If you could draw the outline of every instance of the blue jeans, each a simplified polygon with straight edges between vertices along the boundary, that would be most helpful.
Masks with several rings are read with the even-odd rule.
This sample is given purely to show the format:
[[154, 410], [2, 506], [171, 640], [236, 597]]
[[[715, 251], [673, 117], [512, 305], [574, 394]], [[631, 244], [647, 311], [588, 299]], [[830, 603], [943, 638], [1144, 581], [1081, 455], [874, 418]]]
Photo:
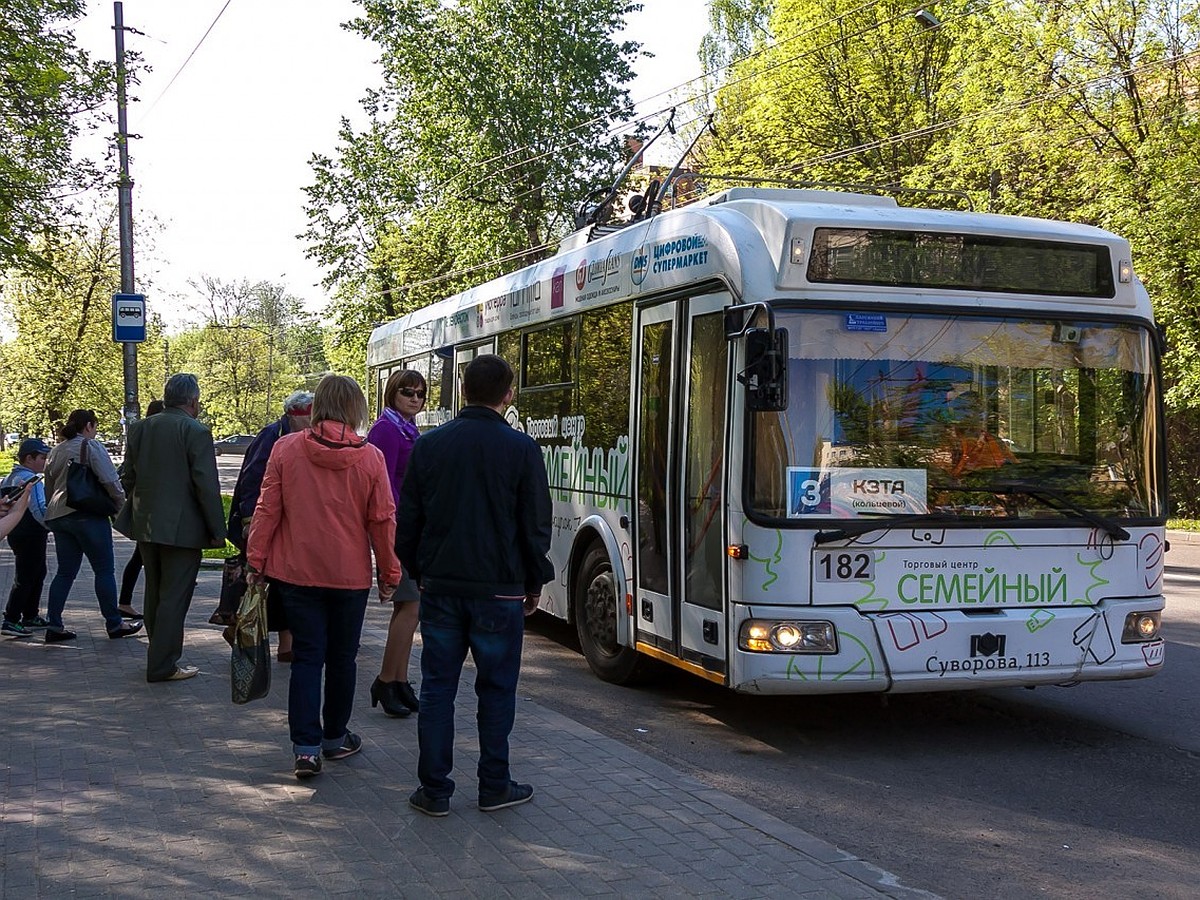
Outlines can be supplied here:
[[469, 649], [477, 670], [475, 689], [478, 700], [477, 724], [480, 754], [478, 774], [480, 796], [493, 796], [505, 793], [510, 783], [508, 739], [514, 723], [516, 688], [520, 670], [524, 622], [523, 604], [520, 600], [464, 598], [421, 593], [420, 616], [422, 638], [420, 708], [418, 723], [419, 754], [418, 777], [427, 795], [432, 798], [450, 798], [456, 785], [450, 776], [453, 766], [455, 700], [465, 657]]
[[[271, 583], [277, 588], [293, 635], [293, 659], [290, 676], [288, 714], [290, 732], [294, 754], [316, 754], [322, 749], [332, 750], [339, 746], [345, 736], [353, 705], [357, 671], [356, 661], [369, 590], [334, 589], [297, 585], [275, 580]], [[324, 673], [324, 706], [322, 711], [322, 669]]]
[[81, 566], [82, 557], [86, 556], [94, 573], [94, 588], [108, 632], [112, 632], [122, 627], [124, 623], [117, 605], [117, 593], [111, 523], [107, 517], [76, 512], [47, 521], [47, 526], [54, 535], [57, 561], [57, 572], [50, 586], [47, 603], [47, 617], [52, 628], [60, 629], [64, 628], [62, 615], [72, 586]]

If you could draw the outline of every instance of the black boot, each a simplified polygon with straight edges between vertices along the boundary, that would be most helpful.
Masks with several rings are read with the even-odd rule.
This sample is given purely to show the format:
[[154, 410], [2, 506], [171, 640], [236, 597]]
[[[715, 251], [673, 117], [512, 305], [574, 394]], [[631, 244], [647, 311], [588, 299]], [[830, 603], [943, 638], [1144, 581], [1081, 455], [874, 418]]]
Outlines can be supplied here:
[[410, 715], [410, 710], [403, 702], [398, 695], [396, 689], [398, 682], [384, 682], [377, 676], [370, 688], [371, 703], [372, 709], [382, 703], [385, 714], [391, 717], [402, 718]]
[[392, 685], [395, 689], [397, 698], [412, 712], [419, 712], [419, 702], [413, 688], [409, 682], [393, 682]]

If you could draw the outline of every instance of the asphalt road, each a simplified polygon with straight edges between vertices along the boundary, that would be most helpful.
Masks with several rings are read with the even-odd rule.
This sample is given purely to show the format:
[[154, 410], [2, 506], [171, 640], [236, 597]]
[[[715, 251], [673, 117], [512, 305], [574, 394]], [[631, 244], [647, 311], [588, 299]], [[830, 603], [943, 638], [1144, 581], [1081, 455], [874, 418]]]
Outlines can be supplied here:
[[568, 627], [539, 613], [527, 639], [522, 682], [523, 693], [899, 875], [907, 883], [951, 897], [993, 898], [1196, 897], [1200, 880], [1200, 708], [1193, 685], [1200, 679], [1200, 546], [1176, 546], [1168, 557], [1166, 634], [1168, 642], [1165, 670], [1149, 680], [1067, 687], [880, 697], [771, 698], [737, 695], [664, 666], [645, 687], [633, 689], [608, 686], [590, 675]]

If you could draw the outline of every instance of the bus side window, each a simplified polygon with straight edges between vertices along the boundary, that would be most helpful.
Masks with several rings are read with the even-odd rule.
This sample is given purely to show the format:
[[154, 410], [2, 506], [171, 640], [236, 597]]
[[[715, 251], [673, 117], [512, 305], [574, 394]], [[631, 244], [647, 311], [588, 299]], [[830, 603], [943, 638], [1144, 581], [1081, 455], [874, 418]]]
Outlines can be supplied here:
[[582, 317], [578, 370], [578, 401], [576, 413], [584, 417], [586, 445], [590, 447], [615, 448], [620, 437], [629, 435], [630, 357], [632, 350], [632, 304], [624, 303], [584, 313]]
[[[521, 339], [520, 334], [516, 332], [506, 332], [497, 336], [497, 354], [510, 365], [515, 373], [519, 373], [521, 369], [521, 361], [520, 357]], [[513, 386], [513, 396], [512, 403], [520, 409], [521, 379], [516, 377]]]

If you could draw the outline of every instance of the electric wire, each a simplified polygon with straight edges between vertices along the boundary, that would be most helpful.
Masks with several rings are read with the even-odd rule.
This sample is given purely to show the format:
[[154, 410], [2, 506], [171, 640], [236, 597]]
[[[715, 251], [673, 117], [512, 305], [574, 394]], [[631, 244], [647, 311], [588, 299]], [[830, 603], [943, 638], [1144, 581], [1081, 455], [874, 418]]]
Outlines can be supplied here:
[[[709, 88], [694, 97], [693, 101], [713, 95], [720, 89], [726, 89], [749, 79], [809, 57], [827, 48], [911, 17], [920, 7], [913, 7], [884, 20], [873, 23], [851, 34], [838, 37], [826, 43], [771, 64], [767, 68]], [[871, 0], [848, 12], [790, 36], [784, 40], [729, 63], [723, 68], [728, 69], [792, 41], [832, 26], [853, 13], [878, 5], [881, 0]], [[586, 139], [582, 137], [575, 140], [484, 174], [478, 181], [487, 182], [514, 169], [583, 145]], [[634, 134], [637, 126], [665, 113], [672, 107], [668, 106], [640, 116], [631, 121], [625, 120], [601, 133], [601, 139]], [[568, 135], [602, 121], [604, 117], [595, 118], [564, 132]], [[707, 73], [657, 95], [669, 94], [696, 81], [712, 77]], [[681, 131], [705, 118], [707, 114], [700, 114], [676, 126]], [[994, 5], [1004, 0], [989, 0], [985, 7]], [[533, 149], [527, 146], [516, 149], [521, 150]], [[953, 21], [956, 17], [947, 18], [946, 22]], [[447, 183], [460, 173], [456, 173]]]
[[[831, 19], [750, 52], [743, 56], [732, 60], [716, 70], [706, 71], [688, 80], [631, 103], [627, 108], [631, 112], [660, 98], [669, 96], [694, 84], [707, 82], [722, 71], [728, 70], [760, 55], [771, 51], [820, 29], [833, 25], [849, 16], [879, 4], [883, 0], [866, 0], [866, 2]], [[482, 167], [502, 160], [519, 152], [532, 151], [533, 147], [529, 145], [522, 145], [485, 159], [470, 163], [438, 185], [435, 190], [443, 188], [460, 175], [466, 174], [469, 169]], [[629, 132], [629, 126], [640, 124], [666, 112], [672, 107], [668, 104], [638, 117], [632, 121], [624, 120], [619, 127], [620, 131]], [[608, 119], [608, 116], [596, 116], [565, 130], [564, 134], [569, 135]], [[696, 96], [708, 96], [716, 91], [712, 88]], [[578, 146], [577, 142], [568, 145], [562, 149]], [[535, 160], [546, 154], [540, 154], [529, 161]]]
[[[1051, 91], [963, 116], [852, 148], [846, 148], [796, 163], [784, 169], [771, 170], [779, 174], [791, 174], [807, 165], [844, 158], [876, 148], [918, 139], [997, 112], [1025, 109], [1040, 103], [1044, 103], [1061, 96], [1161, 65], [1187, 60], [1197, 54], [1194, 52], [1126, 69], [1116, 73], [1106, 73], [1082, 84], [1066, 85]], [[849, 35], [842, 36], [819, 47], [810, 49], [775, 63], [767, 68], [720, 85], [721, 90], [806, 57], [834, 45], [865, 34], [911, 15], [912, 11], [908, 11], [865, 27]], [[548, 248], [552, 244], [544, 243], [527, 250], [483, 262], [409, 284], [396, 285], [392, 290], [403, 292], [414, 288], [438, 283], [495, 266], [509, 260]], [[816, 28], [798, 34], [727, 64], [726, 69], [810, 32]], [[488, 174], [481, 179], [485, 181], [498, 176], [522, 164], [536, 161], [549, 154], [543, 153], [529, 158], [522, 163], [511, 164]], [[877, 5], [876, 0], [856, 8], [819, 27], [824, 27], [864, 8]], [[607, 135], [629, 133], [631, 123], [626, 122], [607, 131]], [[943, 26], [956, 19], [980, 13], [978, 9], [969, 10], [943, 22]], [[636, 120], [633, 124], [639, 124], [666, 110], [657, 110]], [[684, 87], [696, 81], [711, 77], [714, 73], [706, 73], [679, 86]], [[577, 141], [554, 150], [558, 152], [580, 145], [583, 141]], [[532, 192], [526, 190], [508, 199], [515, 201]], [[702, 116], [696, 116], [681, 125], [681, 129], [699, 120]], [[514, 150], [490, 159], [497, 160], [511, 156]], [[699, 95], [708, 97], [719, 89], [715, 87]], [[1003, 0], [991, 0], [985, 7], [994, 5]], [[592, 122], [568, 130], [568, 134]], [[1079, 136], [1080, 140], [1086, 139], [1093, 134]], [[365, 296], [381, 296], [381, 291]], [[677, 90], [673, 88], [654, 97]], [[704, 173], [695, 173], [703, 177]]]
[[807, 166], [839, 161], [859, 154], [935, 134], [957, 126], [990, 116], [1023, 111], [1033, 106], [1093, 87], [1106, 82], [1124, 78], [1162, 66], [1185, 61], [1200, 56], [1200, 49], [1188, 53], [1101, 75], [1086, 82], [1062, 86], [1050, 91], [962, 116], [925, 126], [897, 135], [811, 157], [783, 168], [771, 170], [771, 174], [792, 174]]
[[186, 68], [230, 5], [233, 0], [226, 1], [198, 42], [160, 93], [140, 117], [138, 124], [142, 124], [173, 85], [180, 75]]
[[[709, 90], [702, 95], [714, 94], [718, 89], [726, 89], [742, 82], [814, 55], [828, 48], [851, 40], [913, 16], [920, 7], [914, 7], [900, 12], [886, 19], [871, 23], [848, 35], [841, 35], [825, 43], [771, 64], [765, 69], [753, 72]], [[486, 182], [519, 167], [582, 145], [584, 140], [578, 139], [562, 146], [538, 154], [481, 176], [480, 181]], [[836, 18], [800, 32], [772, 46], [775, 47], [835, 24], [850, 14], [878, 5], [881, 0], [872, 0]], [[969, 16], [974, 17], [987, 8], [1004, 2], [1004, 0], [989, 0], [983, 6], [949, 17], [942, 23], [942, 27], [954, 21]], [[601, 134], [602, 138], [632, 134], [631, 123], [621, 123]], [[682, 122], [676, 129], [680, 131], [706, 118], [707, 114], [702, 113]], [[533, 193], [537, 189], [531, 188], [507, 198], [508, 202], [515, 202]], [[635, 126], [667, 110], [658, 110], [634, 121]], [[786, 82], [763, 94], [770, 94], [787, 86]], [[926, 32], [918, 32], [906, 39], [910, 42]], [[746, 60], [766, 50], [747, 55]]]

